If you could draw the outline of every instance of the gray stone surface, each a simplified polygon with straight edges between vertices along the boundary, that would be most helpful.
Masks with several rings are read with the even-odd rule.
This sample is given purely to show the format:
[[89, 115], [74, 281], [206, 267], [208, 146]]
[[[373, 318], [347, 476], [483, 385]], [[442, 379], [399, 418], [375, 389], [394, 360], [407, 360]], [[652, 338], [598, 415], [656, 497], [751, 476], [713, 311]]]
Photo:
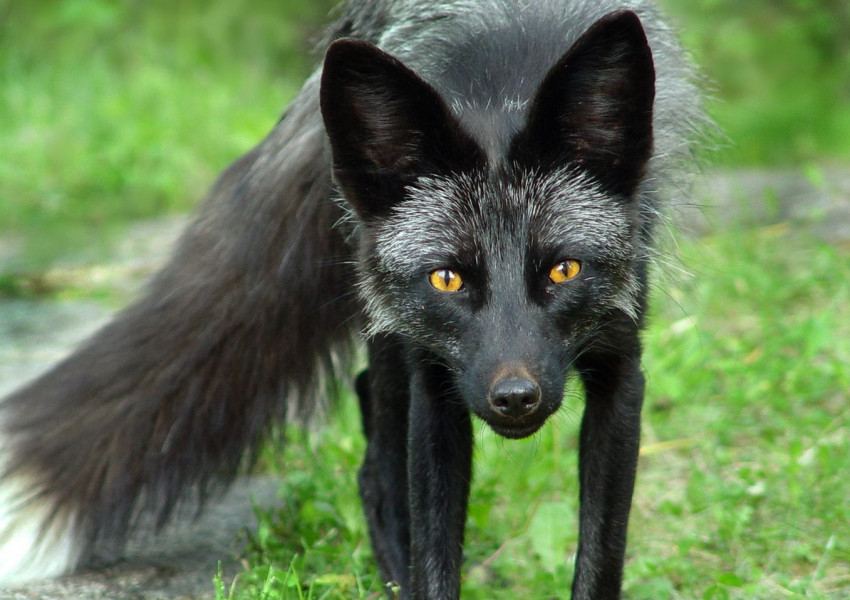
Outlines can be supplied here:
[[843, 243], [850, 241], [850, 167], [842, 165], [780, 170], [755, 169], [713, 172], [698, 180], [693, 193], [694, 204], [678, 211], [675, 216], [678, 223], [687, 231], [698, 236], [734, 227], [763, 226], [786, 222], [794, 228], [830, 242]]

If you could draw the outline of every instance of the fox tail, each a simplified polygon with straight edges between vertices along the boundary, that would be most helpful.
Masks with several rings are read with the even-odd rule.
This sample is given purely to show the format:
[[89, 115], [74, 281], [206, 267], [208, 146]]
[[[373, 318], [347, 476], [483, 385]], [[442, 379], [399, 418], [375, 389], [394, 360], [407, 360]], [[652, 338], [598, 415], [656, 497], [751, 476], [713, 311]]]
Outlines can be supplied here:
[[118, 552], [137, 516], [152, 513], [161, 527], [177, 506], [185, 502], [201, 503], [232, 480], [240, 467], [255, 458], [260, 441], [276, 421], [307, 419], [323, 410], [324, 386], [347, 362], [358, 320], [350, 255], [343, 233], [335, 226], [343, 211], [333, 199], [318, 103], [318, 76], [312, 77], [266, 140], [223, 173], [180, 241], [170, 262], [152, 279], [142, 297], [51, 370], [0, 402], [0, 586], [61, 574], [91, 559], [94, 551]]

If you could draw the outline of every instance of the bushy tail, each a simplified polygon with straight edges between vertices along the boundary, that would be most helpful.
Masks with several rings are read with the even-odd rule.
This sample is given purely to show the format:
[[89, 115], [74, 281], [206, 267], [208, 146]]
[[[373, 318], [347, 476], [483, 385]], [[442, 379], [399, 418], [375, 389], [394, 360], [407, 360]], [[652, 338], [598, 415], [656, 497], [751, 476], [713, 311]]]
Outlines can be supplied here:
[[145, 295], [49, 372], [1, 402], [0, 419], [0, 586], [61, 573], [89, 559], [94, 547], [121, 545], [137, 514], [152, 511], [161, 524], [181, 500], [201, 501], [235, 476], [238, 468], [255, 454], [259, 441], [275, 421], [312, 414], [325, 395], [319, 384], [347, 353], [357, 317], [351, 261], [342, 233], [333, 228], [342, 211], [330, 198], [332, 186], [323, 149], [324, 135], [318, 108], [318, 79], [313, 77], [267, 139], [223, 173], [192, 225], [185, 232], [170, 263], [150, 282]]

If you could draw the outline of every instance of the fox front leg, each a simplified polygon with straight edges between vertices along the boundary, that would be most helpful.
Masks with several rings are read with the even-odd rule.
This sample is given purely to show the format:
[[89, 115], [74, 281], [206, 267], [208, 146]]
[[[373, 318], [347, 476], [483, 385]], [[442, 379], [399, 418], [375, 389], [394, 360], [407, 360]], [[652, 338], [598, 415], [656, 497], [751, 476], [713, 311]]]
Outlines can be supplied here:
[[586, 389], [586, 406], [581, 428], [580, 444], [580, 533], [572, 600], [618, 600], [620, 596], [628, 520], [638, 459], [640, 430], [640, 413], [644, 392], [644, 381], [640, 366], [639, 342], [634, 338], [632, 356], [597, 356], [585, 355], [577, 365]]
[[446, 369], [421, 356], [412, 369], [409, 426], [408, 469], [410, 486], [411, 536], [411, 582], [409, 590], [402, 589], [402, 598], [410, 600], [458, 600], [460, 593], [460, 574], [472, 465], [472, 425], [469, 411], [454, 393]]
[[369, 342], [369, 369], [359, 375], [356, 384], [363, 420], [363, 428], [368, 442], [365, 460], [359, 472], [360, 493], [369, 530], [373, 550], [382, 578], [388, 585], [388, 592], [393, 598], [393, 587], [409, 588], [410, 572], [410, 524], [407, 465], [407, 430], [409, 399], [409, 379], [399, 344], [390, 336], [377, 336]]

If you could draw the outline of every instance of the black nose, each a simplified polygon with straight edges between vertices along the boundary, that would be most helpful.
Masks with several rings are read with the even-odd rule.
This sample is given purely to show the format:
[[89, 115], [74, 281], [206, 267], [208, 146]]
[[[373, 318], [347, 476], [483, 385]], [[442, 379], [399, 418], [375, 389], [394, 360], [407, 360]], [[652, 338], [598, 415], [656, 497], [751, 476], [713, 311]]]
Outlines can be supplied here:
[[540, 404], [540, 389], [536, 382], [524, 377], [507, 377], [497, 381], [490, 390], [489, 401], [490, 408], [500, 416], [519, 419], [533, 413]]

